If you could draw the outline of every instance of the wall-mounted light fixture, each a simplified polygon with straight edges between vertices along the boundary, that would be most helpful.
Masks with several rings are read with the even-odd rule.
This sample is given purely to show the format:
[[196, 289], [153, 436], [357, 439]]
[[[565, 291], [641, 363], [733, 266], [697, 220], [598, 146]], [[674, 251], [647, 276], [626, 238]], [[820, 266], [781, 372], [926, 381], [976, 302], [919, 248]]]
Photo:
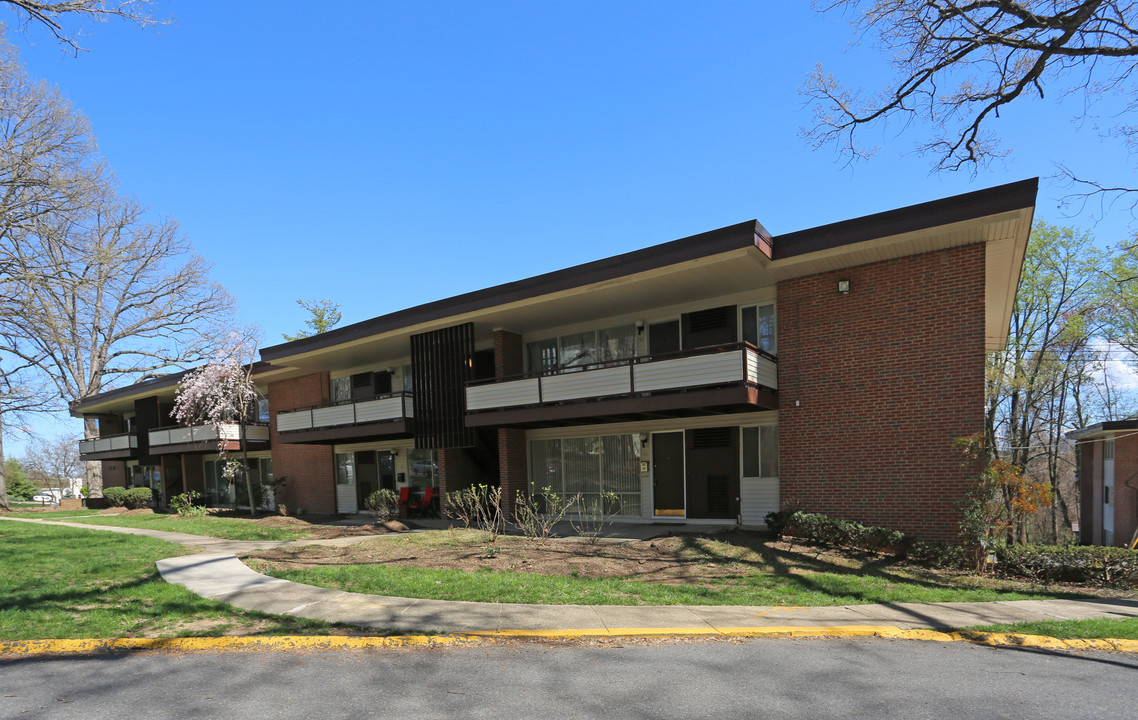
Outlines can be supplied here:
[[390, 454], [393, 456], [398, 456], [399, 454], [399, 450], [398, 448], [394, 448], [390, 450]]
[[644, 327], [644, 322], [641, 320], [637, 320], [635, 324], [637, 332], [637, 334], [642, 334]]
[[850, 280], [846, 279], [837, 281], [837, 289], [840, 294], [848, 294], [850, 291]]
[[645, 434], [641, 436], [641, 442], [642, 448], [646, 448], [648, 446], [649, 442], [649, 438], [650, 436]]

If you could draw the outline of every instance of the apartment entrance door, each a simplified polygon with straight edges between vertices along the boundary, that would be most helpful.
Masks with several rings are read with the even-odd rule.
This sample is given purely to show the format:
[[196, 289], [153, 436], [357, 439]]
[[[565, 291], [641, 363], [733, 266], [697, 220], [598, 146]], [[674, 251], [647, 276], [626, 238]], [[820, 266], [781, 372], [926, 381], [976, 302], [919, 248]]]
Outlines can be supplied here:
[[658, 517], [685, 517], [685, 453], [684, 431], [657, 433], [652, 434], [652, 468], [654, 515]]
[[360, 511], [366, 508], [365, 500], [379, 488], [379, 468], [375, 451], [360, 451], [355, 454], [357, 502], [357, 507]]

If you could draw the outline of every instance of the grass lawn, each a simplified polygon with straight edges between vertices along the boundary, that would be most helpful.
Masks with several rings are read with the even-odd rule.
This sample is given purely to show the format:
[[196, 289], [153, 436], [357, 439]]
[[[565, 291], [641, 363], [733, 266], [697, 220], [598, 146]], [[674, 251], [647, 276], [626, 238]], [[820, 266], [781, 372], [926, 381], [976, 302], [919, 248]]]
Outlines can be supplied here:
[[309, 532], [262, 526], [252, 520], [237, 518], [199, 517], [182, 517], [175, 515], [149, 514], [138, 515], [101, 515], [90, 517], [77, 518], [75, 522], [112, 526], [142, 528], [206, 536], [234, 540], [293, 540], [309, 537]]
[[963, 629], [976, 631], [1041, 635], [1067, 639], [1094, 638], [1138, 639], [1138, 618], [1126, 619], [1096, 619], [1048, 621], [968, 627]]
[[450, 600], [550, 604], [823, 606], [872, 603], [985, 601], [1074, 596], [1068, 592], [1051, 592], [1017, 583], [956, 573], [935, 572], [876, 557], [858, 558], [776, 543], [745, 533], [710, 538], [683, 536], [616, 546], [593, 545], [562, 540], [540, 546], [521, 538], [499, 538], [497, 551], [487, 554], [483, 537], [470, 531], [442, 531], [373, 540], [350, 548], [294, 548], [252, 552], [246, 562], [262, 572], [297, 582], [361, 593]]
[[181, 546], [148, 538], [32, 524], [0, 521], [0, 640], [64, 638], [153, 637], [245, 635], [334, 634], [337, 628], [327, 623], [240, 610], [228, 605], [202, 598], [183, 588], [163, 582], [154, 565], [155, 560], [187, 553]]

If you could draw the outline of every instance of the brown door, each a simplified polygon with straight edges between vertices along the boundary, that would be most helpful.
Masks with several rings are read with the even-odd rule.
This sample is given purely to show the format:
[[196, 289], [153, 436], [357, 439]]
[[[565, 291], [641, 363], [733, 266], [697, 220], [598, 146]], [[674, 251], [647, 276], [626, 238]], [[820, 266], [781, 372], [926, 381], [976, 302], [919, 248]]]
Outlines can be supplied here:
[[680, 324], [678, 320], [672, 320], [649, 325], [649, 354], [653, 356], [674, 353], [680, 351]]
[[654, 512], [655, 516], [668, 516], [683, 517], [685, 513], [685, 488], [684, 433], [680, 432], [656, 433], [652, 435], [652, 463]]
[[366, 499], [379, 488], [379, 476], [376, 453], [372, 451], [360, 451], [355, 454], [357, 498], [357, 510], [366, 510]]
[[738, 515], [739, 480], [738, 465], [739, 452], [738, 443], [739, 431], [737, 427], [720, 427], [716, 428], [700, 428], [687, 431], [686, 468], [686, 482], [687, 518], [700, 518], [730, 519]]

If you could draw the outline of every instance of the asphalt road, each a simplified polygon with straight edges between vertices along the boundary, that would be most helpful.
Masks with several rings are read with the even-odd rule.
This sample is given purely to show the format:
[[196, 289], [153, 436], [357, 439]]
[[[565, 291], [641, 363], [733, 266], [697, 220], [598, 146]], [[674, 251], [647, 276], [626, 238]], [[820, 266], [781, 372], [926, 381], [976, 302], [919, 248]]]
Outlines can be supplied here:
[[435, 649], [305, 653], [139, 654], [67, 659], [25, 659], [0, 662], [0, 718], [81, 718], [85, 720], [132, 718], [481, 718], [953, 718], [1138, 718], [1138, 657], [1123, 654], [1073, 653], [882, 639], [763, 640], [647, 643], [636, 641], [589, 646], [497, 645]]

